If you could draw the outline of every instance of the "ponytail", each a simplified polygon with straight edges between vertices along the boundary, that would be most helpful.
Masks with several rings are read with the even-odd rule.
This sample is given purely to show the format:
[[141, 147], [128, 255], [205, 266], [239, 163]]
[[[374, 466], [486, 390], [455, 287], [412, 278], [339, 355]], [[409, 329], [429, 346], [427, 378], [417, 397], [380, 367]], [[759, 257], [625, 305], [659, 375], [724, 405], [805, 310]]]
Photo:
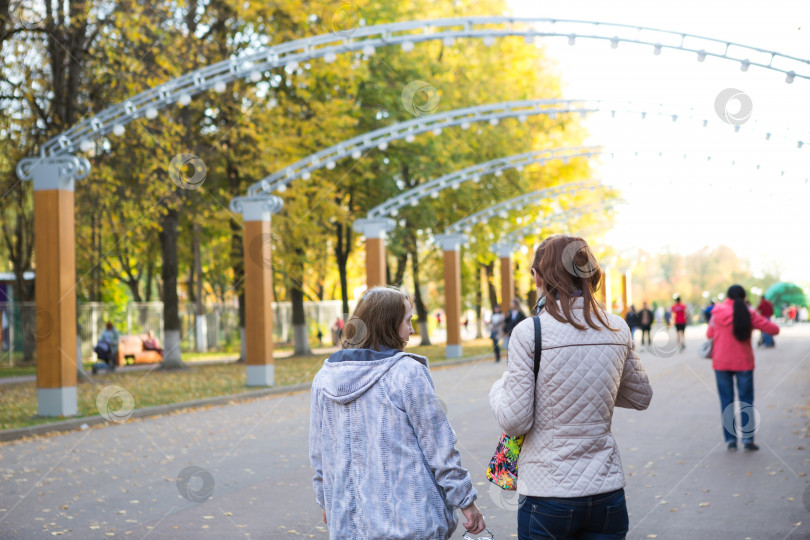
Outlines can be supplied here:
[[727, 297], [733, 300], [733, 333], [736, 339], [741, 342], [745, 342], [750, 341], [752, 332], [752, 324], [750, 312], [745, 302], [746, 292], [740, 285], [732, 285], [727, 292]]

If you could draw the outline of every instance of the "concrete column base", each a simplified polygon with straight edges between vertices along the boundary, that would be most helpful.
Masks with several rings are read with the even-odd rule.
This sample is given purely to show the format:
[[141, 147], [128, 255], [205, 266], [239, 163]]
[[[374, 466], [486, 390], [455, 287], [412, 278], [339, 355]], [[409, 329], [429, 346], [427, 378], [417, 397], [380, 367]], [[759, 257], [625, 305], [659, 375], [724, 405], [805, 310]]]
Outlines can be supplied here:
[[247, 365], [247, 379], [246, 386], [274, 386], [274, 364], [268, 364], [266, 365]]
[[462, 356], [462, 345], [447, 345], [445, 350], [447, 358], [458, 358]]
[[77, 405], [77, 388], [74, 386], [71, 387], [51, 388], [37, 388], [38, 407], [37, 414], [44, 417], [67, 416], [74, 416], [78, 414]]

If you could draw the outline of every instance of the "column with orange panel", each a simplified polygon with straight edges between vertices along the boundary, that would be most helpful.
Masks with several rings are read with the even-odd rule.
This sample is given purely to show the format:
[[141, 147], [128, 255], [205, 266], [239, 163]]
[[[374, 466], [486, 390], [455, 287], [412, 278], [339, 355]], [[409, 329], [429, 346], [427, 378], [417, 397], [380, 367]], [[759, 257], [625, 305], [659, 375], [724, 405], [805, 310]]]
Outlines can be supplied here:
[[366, 253], [367, 287], [382, 286], [386, 285], [386, 235], [394, 229], [396, 222], [389, 218], [364, 218], [355, 220], [353, 227], [355, 231], [365, 236]]
[[231, 211], [242, 213], [243, 218], [244, 280], [245, 294], [246, 386], [274, 386], [273, 329], [273, 311], [271, 229], [271, 215], [281, 210], [283, 203], [279, 196], [265, 195], [266, 196], [238, 197], [230, 202]]
[[510, 309], [512, 300], [514, 297], [514, 271], [512, 261], [512, 254], [520, 247], [512, 244], [499, 244], [494, 245], [493, 250], [500, 260], [501, 290], [501, 294], [502, 298], [501, 307], [503, 313], [508, 313]]
[[77, 415], [77, 345], [74, 198], [74, 181], [85, 177], [89, 173], [90, 165], [86, 159], [65, 155], [56, 157], [28, 158], [20, 161], [16, 170], [20, 179], [33, 181], [34, 207], [35, 299], [35, 316], [37, 415], [47, 417]]
[[466, 235], [457, 233], [438, 235], [435, 239], [436, 244], [440, 246], [443, 251], [445, 292], [445, 308], [447, 333], [446, 348], [446, 358], [457, 358], [462, 356], [461, 325], [461, 268], [460, 249], [467, 241]]

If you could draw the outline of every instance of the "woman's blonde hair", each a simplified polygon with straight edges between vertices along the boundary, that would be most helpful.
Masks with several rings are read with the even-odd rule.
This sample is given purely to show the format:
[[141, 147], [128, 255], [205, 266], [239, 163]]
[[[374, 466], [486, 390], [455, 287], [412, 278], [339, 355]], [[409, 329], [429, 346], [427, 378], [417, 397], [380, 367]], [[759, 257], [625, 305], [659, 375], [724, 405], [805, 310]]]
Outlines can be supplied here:
[[361, 298], [354, 312], [347, 322], [341, 336], [341, 342], [344, 349], [367, 349], [378, 350], [382, 347], [403, 350], [407, 341], [399, 337], [399, 328], [403, 321], [406, 313], [406, 303], [411, 304], [410, 298], [400, 289], [393, 287], [374, 287], [367, 290]]

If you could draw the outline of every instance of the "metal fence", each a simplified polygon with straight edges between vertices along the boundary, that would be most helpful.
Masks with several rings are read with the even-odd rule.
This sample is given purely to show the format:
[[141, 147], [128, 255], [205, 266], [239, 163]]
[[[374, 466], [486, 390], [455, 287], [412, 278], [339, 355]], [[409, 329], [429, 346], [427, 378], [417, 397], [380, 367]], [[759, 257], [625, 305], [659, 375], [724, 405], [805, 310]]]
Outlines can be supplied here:
[[[93, 348], [108, 321], [113, 323], [121, 335], [142, 335], [151, 330], [160, 341], [164, 343], [163, 312], [163, 302], [132, 302], [122, 307], [109, 303], [80, 303], [77, 307], [77, 325], [78, 347], [84, 360], [94, 359]], [[199, 350], [216, 350], [238, 348], [240, 338], [238, 309], [236, 305], [204, 305], [203, 314], [197, 316], [195, 303], [180, 305], [181, 350], [185, 352]], [[0, 362], [10, 365], [17, 359], [33, 360], [37, 342], [49, 331], [47, 317], [37, 317], [37, 306], [32, 302], [12, 303], [0, 303], [0, 316], [2, 320], [2, 344], [0, 348]], [[342, 303], [338, 301], [305, 302], [304, 308], [308, 334], [313, 337], [320, 331], [325, 336], [329, 336], [329, 330], [337, 318], [342, 317]], [[293, 341], [292, 322], [292, 305], [288, 302], [273, 303], [274, 321], [274, 339], [276, 343], [285, 344]], [[205, 347], [197, 347], [198, 338], [205, 340]], [[206, 331], [197, 331], [198, 320]], [[350, 310], [354, 308], [356, 302], [350, 302]]]

